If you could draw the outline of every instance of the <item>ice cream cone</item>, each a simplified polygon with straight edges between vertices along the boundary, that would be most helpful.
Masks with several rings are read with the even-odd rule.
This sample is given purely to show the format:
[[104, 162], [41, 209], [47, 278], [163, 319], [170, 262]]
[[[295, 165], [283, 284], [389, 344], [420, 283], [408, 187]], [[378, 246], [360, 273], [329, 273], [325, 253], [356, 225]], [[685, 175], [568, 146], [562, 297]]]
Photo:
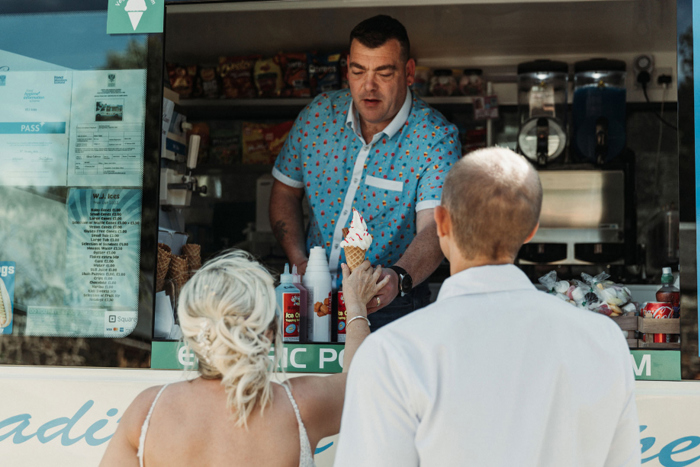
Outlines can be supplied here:
[[159, 243], [158, 246], [157, 267], [156, 286], [156, 293], [164, 290], [165, 280], [168, 272], [171, 259], [171, 250], [169, 246], [165, 244]]
[[187, 266], [187, 261], [185, 257], [177, 255], [172, 255], [168, 273], [167, 278], [175, 282], [177, 286], [178, 290], [184, 286], [187, 281], [189, 277]]
[[346, 259], [346, 262], [351, 272], [361, 264], [364, 262], [366, 253], [367, 250], [357, 247], [349, 246], [344, 247]]
[[191, 278], [201, 267], [201, 249], [200, 245], [196, 244], [187, 244], [182, 247], [182, 254], [186, 257], [188, 265], [188, 277]]

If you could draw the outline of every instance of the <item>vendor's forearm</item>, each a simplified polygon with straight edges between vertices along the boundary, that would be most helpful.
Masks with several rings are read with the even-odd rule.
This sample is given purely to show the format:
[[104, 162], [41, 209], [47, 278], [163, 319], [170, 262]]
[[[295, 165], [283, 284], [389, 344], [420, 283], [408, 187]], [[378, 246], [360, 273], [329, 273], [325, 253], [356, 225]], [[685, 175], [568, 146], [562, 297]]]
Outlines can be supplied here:
[[270, 220], [274, 236], [283, 248], [290, 261], [295, 262], [300, 262], [306, 259], [303, 220], [303, 214], [301, 204], [301, 196], [303, 196], [303, 191], [290, 188], [278, 181], [274, 182], [270, 200]]
[[420, 231], [413, 240], [402, 257], [395, 263], [410, 274], [414, 285], [420, 284], [428, 278], [437, 268], [445, 256], [440, 249], [436, 228], [434, 222]]

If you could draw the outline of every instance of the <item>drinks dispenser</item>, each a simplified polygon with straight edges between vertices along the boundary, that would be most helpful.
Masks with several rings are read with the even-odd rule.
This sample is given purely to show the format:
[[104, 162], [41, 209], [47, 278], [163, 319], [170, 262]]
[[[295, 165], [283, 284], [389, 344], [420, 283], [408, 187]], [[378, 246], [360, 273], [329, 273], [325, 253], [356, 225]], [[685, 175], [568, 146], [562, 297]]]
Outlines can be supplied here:
[[626, 69], [625, 61], [598, 58], [575, 63], [572, 143], [578, 158], [584, 161], [599, 164], [609, 162], [619, 156], [626, 144], [626, 91], [625, 87]]
[[520, 152], [528, 158], [539, 165], [545, 165], [562, 154], [566, 147], [567, 82], [568, 76], [568, 65], [563, 62], [548, 60], [536, 60], [518, 65], [518, 110], [520, 130], [518, 137], [518, 147]]

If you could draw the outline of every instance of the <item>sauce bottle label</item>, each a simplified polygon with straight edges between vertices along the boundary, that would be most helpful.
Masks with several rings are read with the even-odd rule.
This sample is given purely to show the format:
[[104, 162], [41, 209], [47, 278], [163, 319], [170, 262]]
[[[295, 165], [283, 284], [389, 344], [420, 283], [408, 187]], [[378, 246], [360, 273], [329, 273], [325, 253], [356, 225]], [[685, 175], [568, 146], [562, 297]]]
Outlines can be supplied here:
[[284, 341], [289, 342], [295, 342], [299, 340], [300, 308], [300, 293], [284, 293], [283, 296], [283, 331]]
[[344, 299], [343, 292], [339, 290], [338, 295], [338, 311], [337, 330], [338, 334], [342, 335], [346, 334], [346, 307]]

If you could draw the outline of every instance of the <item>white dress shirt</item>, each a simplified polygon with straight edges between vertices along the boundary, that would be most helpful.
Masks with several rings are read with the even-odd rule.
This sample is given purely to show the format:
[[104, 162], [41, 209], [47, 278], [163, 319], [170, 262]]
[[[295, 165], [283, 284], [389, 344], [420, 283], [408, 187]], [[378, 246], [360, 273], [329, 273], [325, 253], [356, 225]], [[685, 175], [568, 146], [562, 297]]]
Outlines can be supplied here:
[[385, 327], [368, 337], [351, 363], [335, 467], [362, 466], [523, 466], [640, 466], [640, 436], [634, 392], [634, 376], [626, 342], [618, 326], [607, 317], [579, 309], [536, 289], [522, 272], [512, 264], [467, 269], [446, 280], [435, 303]]

